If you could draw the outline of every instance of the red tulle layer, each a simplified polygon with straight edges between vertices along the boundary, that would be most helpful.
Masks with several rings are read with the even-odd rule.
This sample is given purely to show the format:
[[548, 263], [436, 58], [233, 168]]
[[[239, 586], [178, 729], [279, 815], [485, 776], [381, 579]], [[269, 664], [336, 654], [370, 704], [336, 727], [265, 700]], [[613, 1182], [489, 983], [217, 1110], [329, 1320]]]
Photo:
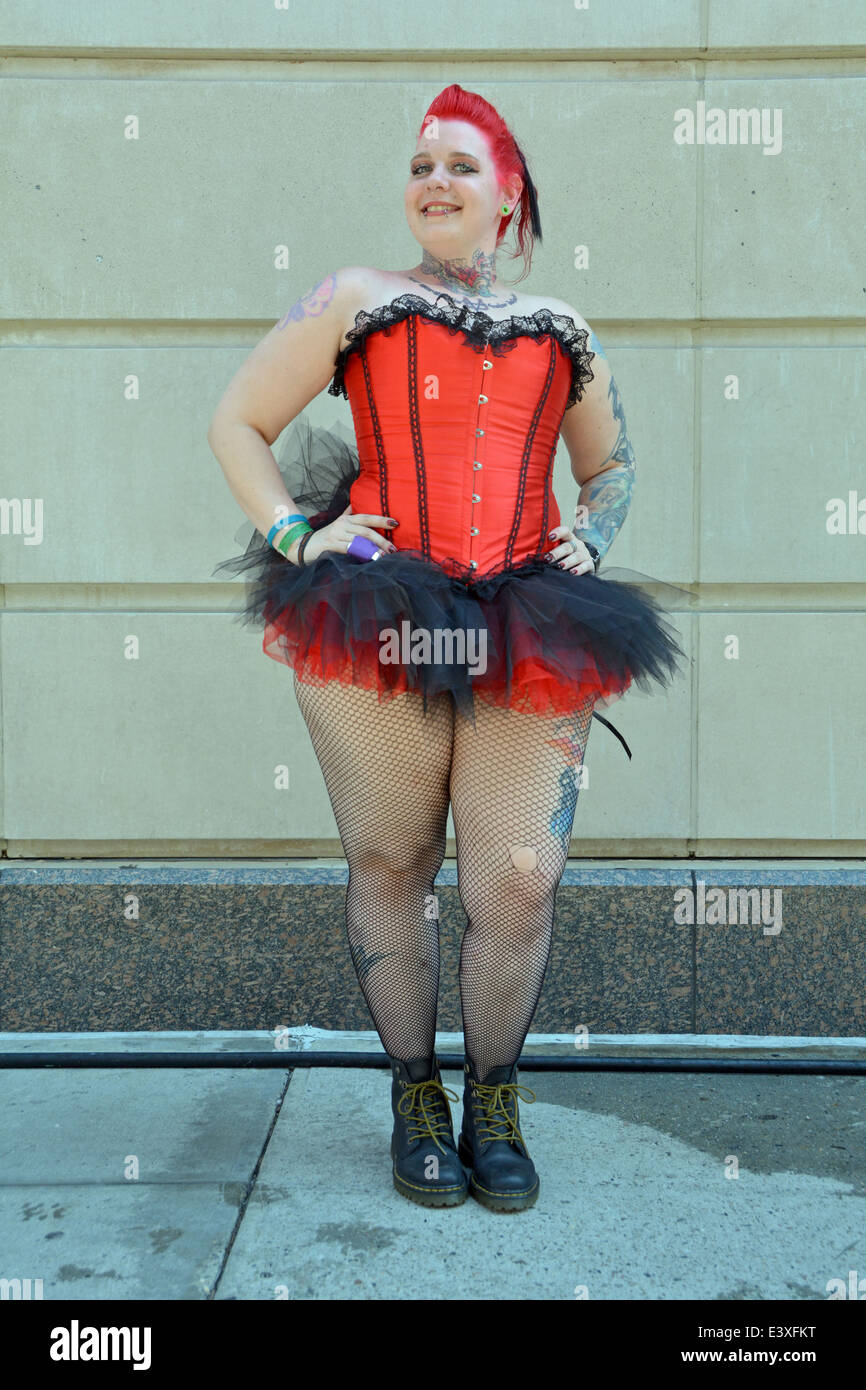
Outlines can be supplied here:
[[[283, 611], [278, 620], [266, 623], [262, 650], [271, 658], [294, 669], [300, 681], [320, 688], [334, 681], [378, 692], [380, 703], [406, 692], [424, 690], [411, 666], [411, 630], [406, 623], [408, 635], [398, 647], [405, 660], [383, 661], [381, 639], [347, 641], [345, 626], [328, 601], [306, 610], [302, 624], [293, 611]], [[576, 653], [573, 672], [564, 671], [561, 654], [555, 671], [545, 659], [535, 628], [522, 627], [512, 619], [509, 635], [510, 669], [479, 671], [470, 682], [475, 697], [495, 706], [528, 711], [544, 716], [567, 715], [590, 699], [602, 709], [615, 703], [631, 687], [633, 677], [608, 670], [589, 652]], [[495, 626], [495, 612], [486, 604], [485, 619], [489, 628]]]

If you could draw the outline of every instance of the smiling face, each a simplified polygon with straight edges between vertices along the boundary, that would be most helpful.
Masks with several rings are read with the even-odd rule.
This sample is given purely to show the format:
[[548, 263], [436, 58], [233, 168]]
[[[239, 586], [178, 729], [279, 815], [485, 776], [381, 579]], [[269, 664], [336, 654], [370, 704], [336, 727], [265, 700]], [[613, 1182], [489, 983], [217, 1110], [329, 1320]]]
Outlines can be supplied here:
[[515, 175], [503, 185], [496, 174], [486, 137], [475, 126], [463, 121], [433, 119], [420, 137], [410, 164], [410, 171], [404, 198], [407, 220], [413, 235], [424, 249], [441, 260], [464, 259], [469, 262], [477, 252], [492, 254], [495, 250], [503, 202], [513, 209], [521, 187], [520, 177]]

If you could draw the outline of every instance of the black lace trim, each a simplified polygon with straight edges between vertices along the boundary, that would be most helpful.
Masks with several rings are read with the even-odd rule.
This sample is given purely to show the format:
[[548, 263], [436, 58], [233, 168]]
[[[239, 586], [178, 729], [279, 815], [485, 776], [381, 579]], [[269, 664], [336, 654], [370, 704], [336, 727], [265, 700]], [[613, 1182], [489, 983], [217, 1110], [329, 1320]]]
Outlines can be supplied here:
[[501, 355], [514, 347], [517, 338], [527, 336], [540, 339], [551, 335], [562, 347], [572, 362], [572, 380], [565, 409], [582, 399], [584, 386], [595, 378], [589, 364], [595, 354], [587, 350], [587, 330], [578, 328], [570, 317], [542, 307], [529, 315], [516, 315], [498, 320], [440, 291], [434, 302], [410, 292], [370, 311], [361, 310], [356, 314], [354, 327], [345, 335], [350, 341], [337, 354], [333, 379], [328, 389], [329, 394], [348, 398], [344, 379], [345, 365], [350, 356], [371, 333], [383, 330], [387, 333], [393, 325], [415, 315], [444, 325], [453, 333], [462, 332], [465, 341], [476, 351], [483, 351], [488, 343], [494, 355]]

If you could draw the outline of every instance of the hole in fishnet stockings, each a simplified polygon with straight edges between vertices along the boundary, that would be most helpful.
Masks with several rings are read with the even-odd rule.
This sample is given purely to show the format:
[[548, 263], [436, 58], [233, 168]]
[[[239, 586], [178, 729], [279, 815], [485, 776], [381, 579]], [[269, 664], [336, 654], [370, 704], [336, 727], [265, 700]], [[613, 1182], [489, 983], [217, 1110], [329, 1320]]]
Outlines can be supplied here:
[[429, 1057], [434, 1050], [439, 978], [439, 933], [433, 882], [444, 859], [449, 798], [454, 821], [459, 892], [468, 921], [461, 945], [460, 982], [465, 1049], [477, 1077], [518, 1060], [540, 996], [550, 950], [556, 893], [565, 865], [593, 706], [591, 697], [570, 716], [549, 718], [475, 701], [475, 726], [456, 710], [450, 693], [428, 700], [426, 717], [420, 696], [407, 692], [380, 704], [375, 692], [334, 682], [319, 688], [300, 681], [295, 673], [294, 688], [325, 782], [349, 868], [345, 918], [350, 951], [360, 986], [386, 1053], [402, 1060]]

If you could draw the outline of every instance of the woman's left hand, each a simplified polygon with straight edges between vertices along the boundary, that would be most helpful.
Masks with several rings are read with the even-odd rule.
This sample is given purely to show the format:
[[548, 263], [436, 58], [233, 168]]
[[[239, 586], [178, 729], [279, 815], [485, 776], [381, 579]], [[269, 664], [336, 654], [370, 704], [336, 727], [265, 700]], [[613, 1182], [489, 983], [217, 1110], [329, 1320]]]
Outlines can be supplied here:
[[554, 542], [547, 554], [564, 569], [573, 570], [576, 574], [595, 573], [595, 564], [590, 553], [572, 530], [563, 524], [550, 531], [548, 539]]

